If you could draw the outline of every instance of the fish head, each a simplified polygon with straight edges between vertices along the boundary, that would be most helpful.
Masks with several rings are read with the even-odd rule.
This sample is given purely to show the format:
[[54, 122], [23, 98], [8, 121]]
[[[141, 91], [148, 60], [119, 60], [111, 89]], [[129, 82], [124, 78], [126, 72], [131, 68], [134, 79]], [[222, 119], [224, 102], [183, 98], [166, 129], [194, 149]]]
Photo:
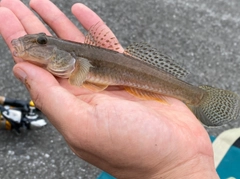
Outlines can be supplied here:
[[47, 37], [45, 33], [41, 33], [37, 34], [29, 34], [21, 37], [17, 39], [12, 40], [11, 43], [14, 48], [13, 55], [13, 56], [22, 58], [23, 59], [32, 63], [34, 63], [38, 65], [47, 65], [49, 60], [50, 59], [55, 55], [54, 52], [56, 47], [52, 46], [53, 45], [48, 45], [48, 41]]

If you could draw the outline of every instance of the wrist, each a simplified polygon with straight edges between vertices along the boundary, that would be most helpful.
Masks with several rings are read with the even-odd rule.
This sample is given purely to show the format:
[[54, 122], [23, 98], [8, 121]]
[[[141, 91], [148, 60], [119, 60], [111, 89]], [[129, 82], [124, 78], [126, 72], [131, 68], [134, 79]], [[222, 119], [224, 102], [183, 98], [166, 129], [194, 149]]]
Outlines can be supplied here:
[[215, 179], [219, 179], [219, 177], [215, 169], [214, 165], [214, 161], [212, 156], [198, 155], [198, 156], [192, 159], [182, 163], [180, 163], [171, 169], [163, 173], [161, 172], [153, 176], [152, 175], [152, 179], [156, 179], [161, 178], [170, 179], [174, 178], [183, 179], [195, 179], [204, 178]]

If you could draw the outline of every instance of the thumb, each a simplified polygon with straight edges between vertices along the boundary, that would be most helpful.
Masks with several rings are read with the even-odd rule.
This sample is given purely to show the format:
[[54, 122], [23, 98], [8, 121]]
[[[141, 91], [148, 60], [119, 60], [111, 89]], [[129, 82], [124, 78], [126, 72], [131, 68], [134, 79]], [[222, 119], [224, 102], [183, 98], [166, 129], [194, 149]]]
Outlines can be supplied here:
[[76, 116], [81, 116], [82, 119], [87, 116], [86, 112], [91, 106], [79, 99], [64, 88], [60, 86], [58, 82], [50, 73], [43, 69], [39, 67], [26, 62], [22, 62], [15, 65], [13, 69], [14, 74], [20, 81], [24, 83], [30, 94], [32, 99], [35, 103], [36, 107], [42, 111], [53, 125], [59, 130], [59, 132], [63, 134], [70, 129], [76, 124]]

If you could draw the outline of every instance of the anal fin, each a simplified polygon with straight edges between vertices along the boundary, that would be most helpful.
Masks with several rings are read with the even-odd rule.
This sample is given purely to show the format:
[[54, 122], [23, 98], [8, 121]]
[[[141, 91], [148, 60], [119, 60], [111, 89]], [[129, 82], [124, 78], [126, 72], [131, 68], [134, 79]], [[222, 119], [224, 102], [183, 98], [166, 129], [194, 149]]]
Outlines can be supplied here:
[[156, 100], [162, 103], [168, 104], [168, 103], [164, 96], [163, 95], [152, 92], [151, 92], [144, 90], [139, 89], [131, 87], [129, 87], [125, 86], [124, 89], [131, 94], [139, 98], [140, 98], [148, 100]]
[[90, 90], [95, 92], [99, 92], [102, 91], [108, 87], [109, 86], [105, 84], [101, 84], [91, 83], [86, 81], [83, 83], [83, 87], [84, 87]]

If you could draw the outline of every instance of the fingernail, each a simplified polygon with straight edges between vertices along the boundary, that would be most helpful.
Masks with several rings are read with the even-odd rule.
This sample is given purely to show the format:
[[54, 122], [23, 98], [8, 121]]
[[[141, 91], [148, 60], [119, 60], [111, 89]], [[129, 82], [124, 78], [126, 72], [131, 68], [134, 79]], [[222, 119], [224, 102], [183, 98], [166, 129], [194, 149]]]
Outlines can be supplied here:
[[22, 69], [18, 68], [15, 68], [14, 70], [14, 74], [16, 77], [17, 78], [23, 83], [25, 83], [26, 77], [27, 79], [27, 75]]

